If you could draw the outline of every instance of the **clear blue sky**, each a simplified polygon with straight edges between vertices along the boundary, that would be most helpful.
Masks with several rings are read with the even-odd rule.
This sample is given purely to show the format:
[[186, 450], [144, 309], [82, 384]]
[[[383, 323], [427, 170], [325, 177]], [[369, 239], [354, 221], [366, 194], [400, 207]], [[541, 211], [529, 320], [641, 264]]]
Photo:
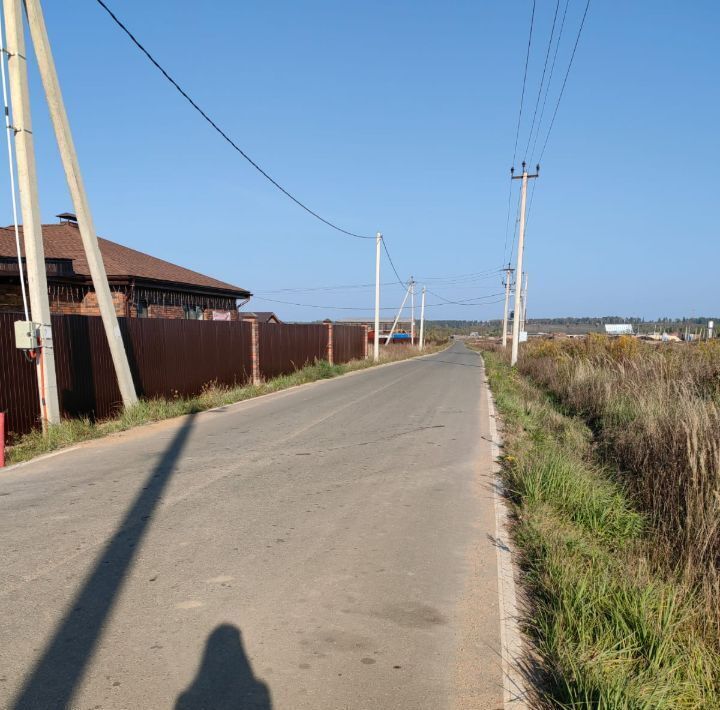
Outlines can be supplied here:
[[[353, 2], [325, 0], [192, 3], [185, 0], [109, 0], [110, 5], [170, 72], [252, 157], [311, 207], [353, 231], [384, 234], [402, 276], [433, 277], [483, 271], [503, 263], [508, 188], [531, 5], [530, 0]], [[593, 1], [538, 181], [527, 237], [526, 265], [530, 275], [529, 316], [628, 314], [648, 317], [718, 313], [717, 159], [720, 116], [718, 37], [720, 6], [715, 0]], [[276, 191], [221, 140], [148, 63], [93, 0], [45, 3], [47, 22], [98, 230], [106, 237], [280, 300], [372, 308], [372, 290], [269, 294], [276, 289], [371, 283], [374, 243], [344, 237], [312, 219]], [[71, 208], [37, 76], [32, 74], [33, 112], [44, 219]], [[520, 145], [525, 145], [550, 30], [555, 0], [538, 0]], [[571, 0], [547, 110], [551, 112], [585, 3]], [[287, 306], [257, 299], [252, 306], [290, 319], [341, 318], [352, 313]], [[499, 292], [499, 278], [462, 287], [436, 282], [435, 291], [452, 300]], [[499, 316], [502, 304], [476, 307], [433, 307], [429, 318], [486, 318]], [[383, 289], [386, 307], [399, 303], [399, 287]], [[6, 224], [12, 220], [6, 191], [0, 202]]]

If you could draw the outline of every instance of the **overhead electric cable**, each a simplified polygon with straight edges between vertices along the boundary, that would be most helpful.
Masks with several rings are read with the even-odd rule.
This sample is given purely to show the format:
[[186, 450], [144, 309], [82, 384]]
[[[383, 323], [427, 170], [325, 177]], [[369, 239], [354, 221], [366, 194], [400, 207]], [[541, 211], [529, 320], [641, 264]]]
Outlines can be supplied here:
[[513, 237], [508, 263], [512, 261], [517, 235], [520, 218], [521, 192], [518, 192], [518, 201], [515, 220], [514, 223]]
[[484, 305], [481, 303], [470, 303], [472, 300], [473, 302], [488, 298], [494, 298], [503, 295], [504, 297], [504, 292], [489, 294], [472, 298], [456, 300], [447, 299], [441, 295], [427, 289], [427, 292], [435, 297], [441, 299], [445, 304], [462, 305]]
[[513, 166], [516, 159], [518, 141], [519, 137], [525, 92], [526, 87], [527, 75], [531, 45], [533, 31], [536, 2], [533, 0], [527, 49], [522, 88], [520, 105], [517, 125], [513, 158]]
[[509, 232], [509, 227], [511, 211], [512, 191], [513, 184], [513, 180], [511, 178], [509, 181], [508, 200], [506, 221], [505, 238], [503, 252], [503, 262], [505, 262], [505, 257], [507, 253], [507, 248]]
[[[368, 306], [359, 307], [337, 306], [293, 302], [276, 299], [270, 299], [257, 296], [257, 300], [293, 306], [331, 310], [368, 311]], [[473, 303], [446, 301], [439, 303], [426, 304], [426, 307], [435, 307], [449, 305], [472, 306], [492, 305], [503, 300], [502, 298], [498, 300], [478, 303]], [[395, 311], [396, 307], [383, 307], [379, 310], [388, 311]]]
[[[10, 178], [11, 200], [16, 248], [17, 253], [18, 269], [25, 319], [29, 321], [30, 317], [24, 271], [19, 229], [19, 222], [18, 217], [12, 141], [13, 135], [13, 129], [10, 123], [10, 117], [7, 86], [5, 63], [7, 58], [3, 50], [0, 59], [0, 69], [5, 118], [9, 174]], [[4, 49], [5, 45], [2, 24], [0, 21], [0, 48]]]
[[209, 116], [170, 75], [140, 42], [126, 26], [102, 0], [95, 0], [102, 7], [117, 25], [146, 57], [220, 136], [253, 167], [273, 185], [287, 197], [308, 213], [334, 230], [351, 237], [362, 239], [375, 239], [374, 236], [361, 235], [345, 229], [325, 218], [310, 208], [291, 193], [271, 176], [228, 136], [226, 132], [222, 129]]
[[496, 273], [503, 271], [503, 267], [498, 267], [494, 268], [476, 272], [472, 272], [461, 274], [439, 277], [434, 277], [420, 276], [416, 277], [416, 281], [453, 281], [465, 278], [483, 276]]
[[[367, 305], [362, 307], [333, 306], [327, 305], [293, 302], [284, 300], [268, 298], [259, 296], [253, 296], [257, 300], [295, 306], [311, 308], [317, 308], [329, 310], [341, 310], [366, 311], [370, 308]], [[381, 307], [380, 310], [391, 311], [395, 311], [396, 307]]]
[[[514, 166], [517, 155], [517, 147], [519, 138], [526, 85], [534, 22], [536, 4], [535, 0], [533, 0], [532, 10], [526, 56], [520, 102], [513, 155], [512, 164]], [[505, 261], [505, 257], [507, 250], [512, 197], [513, 182], [510, 178], [508, 193], [508, 200], [506, 224], [505, 237], [503, 253], [503, 262]]]
[[[340, 291], [370, 288], [375, 288], [375, 283], [370, 284], [364, 284], [329, 286], [307, 287], [308, 288], [298, 287], [292, 287], [256, 292], [253, 293], [254, 296], [265, 294], [292, 293], [303, 293], [321, 291]], [[381, 283], [381, 286], [393, 286], [398, 284], [395, 281]]]
[[[532, 147], [531, 156], [534, 155], [541, 129], [542, 123], [545, 112], [548, 95], [554, 73], [558, 52], [562, 38], [565, 22], [570, 0], [566, 0], [562, 19], [556, 43], [549, 75], [544, 94], [542, 106]], [[532, 159], [528, 162], [532, 163]]]
[[576, 38], [568, 66], [558, 98], [543, 146], [538, 162], [541, 162], [545, 152], [564, 92], [579, 42], [590, 4], [590, 0], [587, 0], [585, 8]]
[[384, 249], [392, 269], [397, 279], [397, 281], [400, 285], [404, 286], [408, 285], [402, 279], [399, 274], [394, 264], [386, 243], [384, 236], [381, 238], [382, 244]]
[[559, 9], [560, 0], [556, 0], [556, 5], [553, 18], [550, 37], [548, 43], [540, 84], [538, 90], [534, 111], [524, 156], [527, 161], [527, 156], [535, 126], [536, 119], [541, 97], [550, 53], [552, 47], [557, 17]]

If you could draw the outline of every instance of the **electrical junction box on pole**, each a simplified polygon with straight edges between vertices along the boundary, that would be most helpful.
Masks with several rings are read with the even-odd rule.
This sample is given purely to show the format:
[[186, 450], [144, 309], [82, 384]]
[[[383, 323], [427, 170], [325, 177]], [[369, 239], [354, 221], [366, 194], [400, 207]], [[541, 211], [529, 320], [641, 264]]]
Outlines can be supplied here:
[[23, 350], [33, 350], [38, 347], [37, 340], [37, 334], [39, 325], [30, 321], [15, 321], [14, 326], [16, 348]]

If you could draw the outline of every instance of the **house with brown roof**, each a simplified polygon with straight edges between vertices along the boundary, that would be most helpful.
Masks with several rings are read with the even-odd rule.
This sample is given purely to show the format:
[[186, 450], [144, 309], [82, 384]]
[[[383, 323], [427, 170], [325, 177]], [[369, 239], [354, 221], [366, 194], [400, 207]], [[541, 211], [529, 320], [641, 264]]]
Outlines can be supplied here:
[[[224, 320], [239, 320], [238, 306], [248, 301], [252, 294], [246, 290], [99, 237], [98, 241], [118, 317]], [[61, 314], [100, 315], [75, 215], [63, 213], [59, 224], [42, 225], [42, 229], [51, 312]], [[14, 227], [0, 228], [0, 311], [22, 311], [22, 304]]]
[[276, 315], [274, 312], [268, 312], [256, 311], [252, 312], [248, 311], [240, 311], [240, 316], [241, 320], [255, 320], [259, 323], [274, 324], [281, 324], [282, 322]]

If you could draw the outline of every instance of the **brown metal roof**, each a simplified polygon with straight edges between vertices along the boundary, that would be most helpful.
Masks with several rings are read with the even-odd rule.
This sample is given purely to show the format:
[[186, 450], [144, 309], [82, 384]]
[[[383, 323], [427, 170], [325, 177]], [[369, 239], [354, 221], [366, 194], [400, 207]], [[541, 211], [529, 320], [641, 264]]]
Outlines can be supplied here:
[[[248, 298], [251, 294], [246, 290], [124, 246], [115, 242], [98, 237], [98, 242], [109, 279], [129, 278], [138, 280], [159, 281], [186, 286], [210, 289], [227, 293], [240, 298]], [[59, 224], [43, 225], [43, 239], [46, 259], [72, 259], [73, 268], [76, 275], [89, 278], [90, 272], [82, 244], [79, 228], [73, 223], [64, 222]], [[14, 227], [0, 227], [0, 257], [16, 256]]]
[[243, 319], [256, 319], [260, 323], [267, 323], [273, 320], [277, 321], [279, 323], [283, 322], [276, 316], [275, 312], [247, 311], [240, 311], [240, 317]]

